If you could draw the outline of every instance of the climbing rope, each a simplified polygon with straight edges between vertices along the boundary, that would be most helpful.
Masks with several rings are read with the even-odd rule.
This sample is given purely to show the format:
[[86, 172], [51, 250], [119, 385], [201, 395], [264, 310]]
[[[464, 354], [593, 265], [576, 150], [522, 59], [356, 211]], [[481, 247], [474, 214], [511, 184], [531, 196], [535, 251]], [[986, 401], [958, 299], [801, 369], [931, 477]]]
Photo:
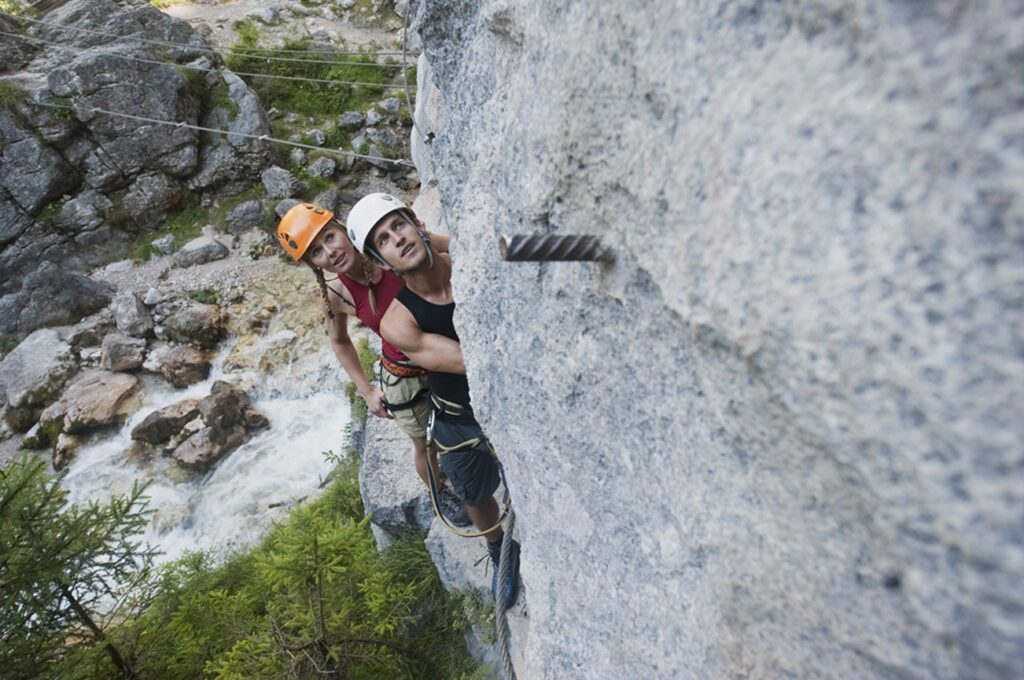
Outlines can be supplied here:
[[495, 595], [496, 630], [503, 667], [505, 674], [505, 680], [516, 680], [516, 673], [512, 662], [510, 649], [511, 633], [508, 624], [503, 585], [508, 576], [509, 564], [513, 540], [512, 535], [515, 523], [515, 515], [514, 510], [509, 510], [502, 542], [497, 580], [498, 584]]
[[402, 66], [404, 90], [408, 109], [413, 122], [414, 127], [425, 143], [429, 143], [433, 138], [433, 133], [425, 134], [419, 126], [409, 90], [409, 84], [406, 53], [407, 49], [407, 37], [409, 25], [409, 19], [412, 10], [410, 6], [406, 13], [403, 31], [402, 52]]

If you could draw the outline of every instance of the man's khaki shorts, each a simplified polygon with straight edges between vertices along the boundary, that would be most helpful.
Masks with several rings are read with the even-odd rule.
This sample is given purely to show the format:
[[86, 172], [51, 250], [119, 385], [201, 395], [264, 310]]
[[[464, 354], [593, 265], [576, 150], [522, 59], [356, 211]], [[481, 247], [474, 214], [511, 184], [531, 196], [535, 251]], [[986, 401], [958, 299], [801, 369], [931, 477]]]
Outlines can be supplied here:
[[[382, 380], [382, 388], [386, 401], [390, 404], [402, 404], [412, 399], [427, 386], [426, 376], [400, 377], [394, 375], [383, 369], [380, 373]], [[391, 412], [399, 428], [407, 435], [411, 437], [425, 437], [430, 410], [428, 396], [424, 393], [420, 399], [411, 407]]]

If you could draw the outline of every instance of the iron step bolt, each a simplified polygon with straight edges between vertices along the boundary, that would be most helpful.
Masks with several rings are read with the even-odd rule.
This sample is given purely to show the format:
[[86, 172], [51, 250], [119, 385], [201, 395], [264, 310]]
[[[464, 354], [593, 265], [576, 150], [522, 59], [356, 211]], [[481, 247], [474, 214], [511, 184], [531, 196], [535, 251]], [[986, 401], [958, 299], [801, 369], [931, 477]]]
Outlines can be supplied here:
[[588, 235], [502, 235], [499, 241], [500, 254], [503, 260], [512, 262], [525, 261], [597, 261], [609, 259], [609, 252], [601, 246], [600, 237]]

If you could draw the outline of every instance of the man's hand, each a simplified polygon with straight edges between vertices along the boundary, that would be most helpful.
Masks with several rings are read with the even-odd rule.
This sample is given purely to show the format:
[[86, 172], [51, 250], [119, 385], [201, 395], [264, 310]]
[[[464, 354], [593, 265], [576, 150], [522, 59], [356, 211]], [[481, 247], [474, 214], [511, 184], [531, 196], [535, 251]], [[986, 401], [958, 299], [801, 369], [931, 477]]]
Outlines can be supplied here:
[[370, 412], [378, 417], [388, 419], [393, 419], [393, 415], [386, 410], [384, 403], [384, 393], [379, 389], [374, 389], [367, 393], [362, 395]]

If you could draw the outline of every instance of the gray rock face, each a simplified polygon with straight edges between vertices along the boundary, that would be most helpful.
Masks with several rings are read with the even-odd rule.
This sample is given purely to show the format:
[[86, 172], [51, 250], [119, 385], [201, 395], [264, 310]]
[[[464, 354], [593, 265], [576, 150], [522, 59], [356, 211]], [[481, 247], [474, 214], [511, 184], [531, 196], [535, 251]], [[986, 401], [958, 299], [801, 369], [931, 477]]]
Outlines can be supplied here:
[[73, 232], [90, 231], [100, 226], [113, 205], [109, 198], [93, 190], [86, 190], [64, 203], [55, 224]]
[[100, 363], [101, 367], [109, 371], [116, 372], [134, 370], [142, 367], [145, 357], [146, 343], [143, 339], [112, 333], [105, 336], [102, 341]]
[[123, 200], [123, 205], [140, 227], [156, 230], [180, 205], [184, 192], [180, 183], [161, 173], [150, 173], [138, 177], [128, 190]]
[[135, 293], [131, 291], [123, 291], [115, 296], [111, 305], [114, 321], [119, 331], [127, 335], [141, 338], [152, 333], [153, 327], [153, 321], [147, 308]]
[[31, 132], [20, 127], [9, 112], [3, 109], [0, 113], [0, 134], [3, 144], [0, 154], [0, 183], [16, 204], [28, 213], [35, 214], [45, 205], [78, 186], [82, 178], [64, 159], [59, 153], [34, 136]]
[[202, 236], [192, 240], [175, 253], [173, 259], [173, 266], [183, 268], [209, 262], [227, 257], [230, 251], [224, 244], [214, 238]]
[[272, 198], [289, 198], [296, 195], [300, 190], [300, 185], [297, 179], [289, 172], [285, 169], [277, 166], [274, 166], [263, 171], [261, 175], [261, 179], [268, 196]]
[[[1024, 553], [1021, 447], [1024, 359], [1020, 347], [1024, 197], [1018, 185], [1024, 150], [1018, 142], [1024, 7], [1007, 1], [981, 5], [805, 3], [616, 3], [419, 2], [416, 20], [437, 91], [418, 91], [421, 104], [437, 98], [440, 107], [416, 112], [422, 126], [439, 132], [427, 151], [437, 192], [427, 192], [457, 244], [452, 287], [475, 408], [506, 466], [522, 533], [530, 632], [522, 678], [591, 678], [998, 678], [1024, 675], [1024, 596], [1019, 586]], [[614, 263], [503, 263], [494, 253], [502, 233], [596, 234], [613, 250]]]
[[200, 161], [201, 165], [199, 172], [189, 180], [189, 187], [195, 190], [207, 190], [216, 189], [231, 193], [241, 192], [250, 187], [253, 180], [276, 156], [272, 144], [257, 137], [271, 133], [269, 121], [256, 94], [235, 74], [226, 70], [221, 72], [224, 81], [228, 87], [228, 94], [237, 112], [228, 122], [223, 144], [203, 148]]
[[[237, 76], [223, 70], [198, 81], [184, 78], [178, 65], [211, 65], [204, 41], [186, 22], [169, 17], [147, 3], [112, 0], [72, 0], [48, 12], [45, 23], [33, 25], [31, 33], [44, 42], [24, 42], [35, 53], [22, 82], [47, 83], [29, 87], [25, 103], [0, 111], [0, 272], [0, 295], [17, 294], [18, 285], [46, 259], [74, 269], [101, 265], [125, 253], [140, 230], [155, 228], [179, 205], [185, 184], [196, 193], [245, 190], [275, 154], [269, 143], [257, 138], [271, 130], [256, 96]], [[195, 130], [139, 120], [150, 119], [196, 124], [205, 88], [226, 84], [233, 114], [223, 119], [224, 134], [212, 144], [202, 144]], [[3, 299], [0, 333], [18, 332], [17, 318], [30, 295]], [[54, 101], [54, 97], [67, 98], [68, 110], [34, 107], [29, 101]], [[19, 42], [8, 40], [3, 54], [12, 53], [8, 67], [21, 63]], [[146, 40], [174, 44], [167, 49]], [[216, 108], [208, 114], [213, 118], [223, 112]]]
[[23, 279], [21, 309], [17, 316], [17, 334], [24, 336], [39, 328], [48, 326], [72, 324], [108, 305], [111, 301], [113, 289], [107, 284], [94, 281], [79, 273], [67, 270], [49, 262], [45, 262]]

